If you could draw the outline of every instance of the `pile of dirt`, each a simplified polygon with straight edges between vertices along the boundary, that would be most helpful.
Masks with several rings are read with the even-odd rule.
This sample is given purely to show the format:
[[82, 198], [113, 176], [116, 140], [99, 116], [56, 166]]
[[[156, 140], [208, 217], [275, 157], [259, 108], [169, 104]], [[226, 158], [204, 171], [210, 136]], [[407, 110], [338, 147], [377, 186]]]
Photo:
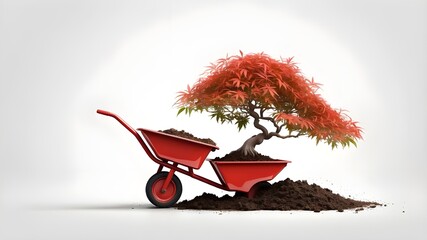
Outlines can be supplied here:
[[176, 208], [181, 209], [216, 210], [279, 210], [285, 211], [292, 210], [302, 210], [318, 212], [326, 210], [335, 210], [341, 212], [346, 209], [355, 209], [356, 212], [362, 210], [367, 207], [373, 208], [380, 204], [373, 202], [369, 202], [359, 201], [343, 197], [326, 188], [323, 188], [315, 184], [308, 184], [307, 181], [293, 181], [289, 179], [277, 182], [259, 192], [254, 198], [250, 199], [237, 194], [233, 197], [226, 195], [222, 197], [217, 197], [216, 195], [205, 193], [189, 201], [185, 200], [175, 205]]
[[163, 130], [158, 131], [164, 133], [173, 135], [196, 141], [205, 143], [216, 146], [216, 144], [212, 139], [208, 138], [199, 138], [194, 136], [194, 135], [183, 130], [177, 130], [173, 128], [169, 128], [171, 129]]
[[223, 157], [217, 157], [213, 160], [216, 161], [270, 161], [275, 160], [277, 159], [272, 159], [271, 157], [257, 153], [256, 155], [244, 155], [240, 152], [236, 151], [234, 151], [227, 154]]

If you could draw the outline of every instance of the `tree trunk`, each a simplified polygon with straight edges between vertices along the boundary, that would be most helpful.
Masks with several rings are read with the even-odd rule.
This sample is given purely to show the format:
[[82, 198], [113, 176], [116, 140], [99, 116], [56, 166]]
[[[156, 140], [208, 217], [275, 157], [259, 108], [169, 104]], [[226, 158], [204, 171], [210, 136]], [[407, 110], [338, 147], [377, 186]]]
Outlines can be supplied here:
[[264, 141], [265, 137], [263, 133], [260, 133], [260, 134], [252, 136], [251, 138], [247, 139], [244, 143], [239, 149], [235, 150], [236, 152], [240, 151], [244, 156], [249, 156], [247, 155], [254, 156], [259, 155], [259, 154], [255, 149], [256, 146], [260, 144]]

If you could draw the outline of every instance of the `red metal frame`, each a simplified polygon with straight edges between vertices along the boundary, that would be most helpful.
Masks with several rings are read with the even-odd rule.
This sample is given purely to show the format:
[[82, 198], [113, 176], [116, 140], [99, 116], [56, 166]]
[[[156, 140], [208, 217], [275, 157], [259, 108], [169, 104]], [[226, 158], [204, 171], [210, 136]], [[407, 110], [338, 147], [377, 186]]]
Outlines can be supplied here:
[[167, 186], [171, 179], [175, 171], [176, 171], [189, 176], [212, 186], [225, 190], [230, 191], [230, 190], [221, 178], [221, 176], [216, 169], [215, 171], [216, 175], [221, 182], [220, 184], [209, 179], [203, 177], [194, 173], [192, 168], [190, 167], [186, 170], [179, 168], [177, 163], [172, 164], [168, 163], [168, 160], [159, 158], [152, 153], [145, 142], [144, 142], [142, 138], [135, 129], [134, 129], [122, 119], [117, 115], [108, 111], [98, 109], [96, 113], [107, 116], [112, 117], [118, 121], [122, 125], [136, 138], [147, 154], [153, 161], [160, 165], [158, 171], [159, 172], [165, 167], [171, 169], [165, 182], [162, 188], [163, 190]]

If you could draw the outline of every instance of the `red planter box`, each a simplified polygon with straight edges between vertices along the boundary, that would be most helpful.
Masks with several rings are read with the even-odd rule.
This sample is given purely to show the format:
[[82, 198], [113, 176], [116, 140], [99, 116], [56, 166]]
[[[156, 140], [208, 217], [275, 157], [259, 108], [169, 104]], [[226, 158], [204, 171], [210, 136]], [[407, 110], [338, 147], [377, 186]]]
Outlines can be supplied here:
[[164, 133], [147, 129], [139, 128], [137, 130], [141, 131], [144, 137], [156, 156], [164, 160], [169, 160], [195, 169], [199, 169], [210, 152], [215, 149], [220, 149], [216, 146], [212, 145], [188, 139]]
[[211, 160], [210, 162], [217, 173], [222, 179], [222, 182], [225, 183], [230, 190], [237, 191], [248, 192], [254, 184], [263, 181], [267, 181], [271, 180], [279, 174], [286, 165], [292, 161], [285, 160], [263, 161], [215, 161]]

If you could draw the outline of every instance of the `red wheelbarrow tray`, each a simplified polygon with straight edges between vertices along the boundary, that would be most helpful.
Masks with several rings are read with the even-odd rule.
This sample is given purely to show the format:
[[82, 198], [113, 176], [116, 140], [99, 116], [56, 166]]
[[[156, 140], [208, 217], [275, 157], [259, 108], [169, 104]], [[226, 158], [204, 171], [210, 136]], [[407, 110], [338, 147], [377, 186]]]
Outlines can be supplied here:
[[[224, 190], [231, 191], [249, 192], [253, 186], [257, 183], [271, 180], [278, 175], [286, 165], [292, 161], [285, 160], [259, 161], [220, 161], [208, 160], [211, 164], [221, 184], [210, 180], [194, 173], [192, 169], [199, 169], [202, 165], [210, 152], [219, 149], [217, 146], [204, 143], [161, 132], [142, 128], [138, 128], [145, 140], [149, 144], [146, 144], [138, 133], [116, 114], [103, 110], [97, 110], [97, 113], [115, 118], [118, 121], [129, 131], [135, 136], [149, 157], [154, 161], [160, 165], [158, 171], [159, 172], [165, 167], [170, 168], [173, 172], [177, 171], [201, 181]], [[188, 170], [177, 166], [184, 165]], [[151, 150], [146, 146], [150, 146]]]

